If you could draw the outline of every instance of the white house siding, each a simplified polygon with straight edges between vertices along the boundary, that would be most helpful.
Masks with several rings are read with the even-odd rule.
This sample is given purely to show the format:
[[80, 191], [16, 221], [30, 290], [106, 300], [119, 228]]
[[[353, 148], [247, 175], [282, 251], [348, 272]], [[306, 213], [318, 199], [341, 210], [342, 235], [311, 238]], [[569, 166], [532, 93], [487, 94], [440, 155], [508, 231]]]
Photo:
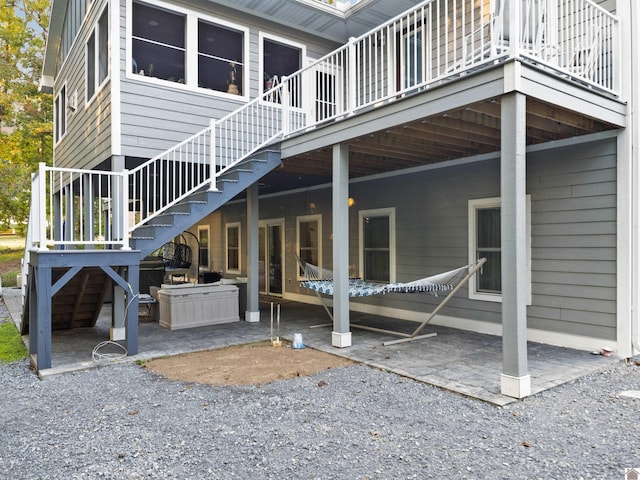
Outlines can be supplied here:
[[[127, 42], [126, 35], [126, 0], [121, 0], [120, 8], [121, 16], [121, 25], [120, 52], [122, 75], [121, 89], [122, 117], [122, 155], [146, 158], [154, 156], [208, 126], [211, 119], [217, 119], [245, 104], [246, 100], [236, 99], [232, 96], [213, 92], [189, 90], [179, 85], [172, 85], [169, 81], [159, 85], [146, 82], [127, 72], [126, 57]], [[207, 4], [203, 3], [203, 8], [196, 11], [201, 14], [249, 29], [249, 51], [245, 53], [249, 63], [250, 97], [255, 99], [262, 81], [259, 77], [259, 32], [265, 33], [306, 46], [306, 57], [316, 59], [336, 48], [337, 44], [322, 40], [292, 29], [220, 7], [213, 9], [207, 9]], [[193, 10], [193, 5], [173, 3], [183, 9]]]
[[[92, 32], [107, 2], [96, 0], [91, 6], [65, 61], [60, 67], [56, 79], [54, 90], [56, 96], [65, 83], [67, 91], [67, 104], [76, 107], [75, 113], [67, 109], [67, 126], [66, 133], [54, 147], [54, 162], [56, 166], [74, 168], [92, 168], [111, 155], [111, 131], [110, 127], [111, 105], [110, 99], [111, 91], [111, 83], [109, 78], [97, 92], [91, 102], [86, 103], [86, 86], [85, 55], [86, 43]], [[77, 97], [76, 106], [72, 104]]]
[[[581, 337], [616, 342], [616, 140], [612, 140], [529, 153], [527, 160], [527, 192], [531, 197], [532, 263], [532, 304], [528, 308], [528, 327], [538, 332], [535, 338], [576, 347], [591, 348]], [[395, 206], [396, 218], [396, 265], [398, 281], [410, 281], [468, 263], [468, 200], [500, 196], [499, 177], [499, 158], [478, 162], [367, 181], [352, 182], [349, 193], [356, 203], [350, 210], [350, 275], [358, 275], [358, 211]], [[285, 296], [314, 302], [316, 297], [297, 285], [296, 244], [296, 216], [322, 213], [323, 267], [331, 268], [332, 248], [331, 188], [322, 188], [312, 188], [292, 194], [267, 197], [260, 200], [260, 219], [284, 217], [286, 238], [285, 267]], [[500, 303], [469, 300], [465, 285], [442, 312], [445, 317], [463, 319], [468, 328], [498, 333], [501, 321]], [[416, 319], [439, 303], [443, 297], [392, 294], [351, 300], [351, 308], [369, 311], [394, 309], [399, 318]], [[235, 201], [200, 223], [210, 224], [212, 239], [223, 234], [224, 222], [242, 221], [242, 246], [246, 249], [245, 205]], [[222, 265], [224, 250], [220, 256], [213, 252], [215, 267]]]

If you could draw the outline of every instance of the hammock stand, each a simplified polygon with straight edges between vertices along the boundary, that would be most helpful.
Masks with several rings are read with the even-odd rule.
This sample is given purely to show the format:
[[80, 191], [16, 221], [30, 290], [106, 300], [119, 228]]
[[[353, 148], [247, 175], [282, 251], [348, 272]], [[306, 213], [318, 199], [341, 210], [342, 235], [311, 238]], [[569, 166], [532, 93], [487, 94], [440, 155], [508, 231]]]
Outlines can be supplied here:
[[[349, 279], [349, 297], [366, 296], [390, 293], [431, 293], [437, 296], [438, 292], [450, 291], [447, 295], [421, 324], [410, 334], [401, 332], [362, 325], [350, 324], [355, 328], [402, 337], [400, 339], [382, 342], [383, 346], [391, 345], [436, 336], [436, 333], [418, 335], [430, 321], [434, 318], [450, 299], [486, 262], [486, 258], [481, 258], [474, 263], [446, 272], [407, 283], [383, 284], [371, 284], [358, 279]], [[315, 292], [329, 317], [333, 322], [333, 315], [321, 294], [333, 295], [333, 285], [332, 272], [307, 263], [301, 259], [297, 258], [304, 273], [305, 280], [300, 281], [300, 285]], [[333, 324], [324, 324], [310, 327], [312, 328], [328, 326]]]

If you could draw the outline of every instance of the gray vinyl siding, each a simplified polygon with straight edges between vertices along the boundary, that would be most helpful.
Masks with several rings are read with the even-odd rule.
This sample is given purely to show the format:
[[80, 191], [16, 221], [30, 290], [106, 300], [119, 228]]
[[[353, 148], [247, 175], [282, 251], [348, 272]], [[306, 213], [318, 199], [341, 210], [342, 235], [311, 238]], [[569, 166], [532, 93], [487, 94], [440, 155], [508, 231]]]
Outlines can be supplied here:
[[107, 80], [98, 91], [90, 103], [86, 102], [86, 88], [85, 53], [86, 43], [96, 25], [97, 21], [107, 2], [96, 0], [92, 4], [64, 63], [57, 76], [54, 90], [56, 95], [66, 82], [68, 104], [77, 93], [77, 103], [75, 112], [67, 111], [67, 127], [66, 134], [54, 148], [54, 161], [56, 166], [72, 168], [93, 168], [111, 155], [111, 79]]
[[[209, 126], [210, 120], [219, 118], [237, 109], [247, 102], [242, 99], [236, 100], [230, 96], [184, 89], [170, 84], [156, 85], [138, 80], [132, 76], [127, 77], [126, 52], [127, 45], [126, 32], [126, 0], [121, 0], [120, 8], [121, 24], [120, 52], [122, 77], [121, 84], [122, 153], [127, 156], [149, 158], [156, 155]], [[258, 93], [261, 82], [259, 78], [259, 32], [269, 34], [301, 44], [306, 45], [306, 58], [318, 58], [332, 50], [338, 45], [282, 26], [278, 26], [258, 18], [240, 14], [218, 6], [213, 11], [206, 3], [202, 3], [198, 13], [244, 27], [249, 29], [249, 51], [245, 52], [250, 78], [249, 95], [252, 100]], [[194, 9], [194, 4], [172, 2], [182, 8]]]
[[[589, 336], [614, 342], [616, 335], [616, 140], [609, 140], [556, 150], [530, 153], [527, 159], [527, 192], [531, 197], [531, 217], [532, 303], [528, 308], [528, 328], [569, 335]], [[350, 195], [356, 202], [349, 212], [350, 232], [350, 275], [358, 275], [358, 211], [363, 210], [396, 207], [396, 268], [398, 281], [410, 281], [464, 265], [468, 262], [468, 200], [500, 196], [500, 163], [497, 159], [350, 184]], [[298, 286], [295, 258], [297, 216], [322, 213], [322, 239], [323, 267], [332, 268], [332, 241], [331, 188], [327, 187], [293, 194], [269, 197], [260, 199], [260, 219], [285, 217], [285, 292], [305, 295], [312, 293]], [[443, 315], [492, 323], [498, 326], [501, 322], [501, 304], [469, 299], [466, 284], [443, 310]], [[353, 299], [352, 304], [359, 303], [427, 313], [433, 310], [443, 297], [415, 295], [387, 295]], [[224, 228], [224, 222], [244, 221], [246, 214], [244, 203], [235, 203], [222, 209], [219, 215], [204, 220], [211, 223], [212, 238]], [[246, 253], [246, 225], [242, 223], [242, 248]], [[224, 250], [216, 262], [223, 262]]]
[[528, 309], [529, 326], [546, 330], [593, 336], [613, 341], [616, 337], [616, 148], [615, 140], [599, 144], [566, 149], [554, 155], [537, 155], [528, 178], [529, 189], [532, 193], [532, 283], [533, 305]]

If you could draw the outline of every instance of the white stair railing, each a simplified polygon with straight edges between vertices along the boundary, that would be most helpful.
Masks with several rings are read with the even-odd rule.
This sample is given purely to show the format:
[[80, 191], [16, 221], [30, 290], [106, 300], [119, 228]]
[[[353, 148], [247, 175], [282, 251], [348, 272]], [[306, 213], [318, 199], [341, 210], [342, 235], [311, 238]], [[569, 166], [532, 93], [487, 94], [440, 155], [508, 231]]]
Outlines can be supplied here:
[[129, 182], [131, 193], [129, 200], [133, 220], [130, 229], [134, 229], [162, 213], [194, 192], [206, 187], [217, 191], [216, 178], [235, 165], [282, 135], [281, 104], [272, 100], [281, 97], [282, 84], [260, 96], [239, 109], [216, 121], [212, 121], [211, 125], [182, 142], [130, 171]]

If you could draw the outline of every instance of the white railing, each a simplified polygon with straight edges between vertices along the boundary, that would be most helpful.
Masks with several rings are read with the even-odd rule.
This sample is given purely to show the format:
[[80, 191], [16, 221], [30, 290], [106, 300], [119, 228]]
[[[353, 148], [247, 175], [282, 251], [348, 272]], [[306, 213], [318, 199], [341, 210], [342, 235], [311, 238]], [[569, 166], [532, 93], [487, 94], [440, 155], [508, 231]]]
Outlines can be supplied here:
[[122, 187], [126, 184], [127, 172], [111, 172], [50, 167], [40, 163], [39, 172], [32, 179], [32, 205], [36, 206], [31, 212], [27, 243], [30, 248], [45, 249], [51, 246], [70, 248], [104, 247], [110, 245], [128, 249], [128, 236], [127, 189]]
[[619, 66], [618, 62], [620, 45], [619, 38], [619, 22], [617, 18], [594, 3], [583, 0], [557, 0], [558, 4], [557, 41], [556, 51], [558, 68], [569, 72], [576, 78], [616, 94], [619, 87], [619, 80], [618, 76]]
[[489, 64], [516, 57], [532, 61], [609, 92], [617, 93], [617, 67], [615, 56], [618, 44], [618, 19], [589, 0], [429, 0], [389, 21], [292, 75], [283, 82], [290, 97], [286, 114], [285, 133], [302, 131], [326, 121], [358, 113], [363, 110], [423, 89]]
[[130, 171], [129, 175], [130, 195], [129, 201], [131, 214], [133, 219], [130, 229], [133, 230], [185, 198], [194, 192], [207, 187], [211, 190], [217, 190], [216, 179], [230, 168], [243, 160], [281, 135], [282, 129], [282, 108], [280, 103], [270, 100], [277, 97], [279, 89], [275, 88], [230, 114], [216, 121], [212, 121], [211, 125], [182, 142]]
[[[217, 190], [217, 177], [276, 139], [313, 128], [323, 123], [359, 113], [478, 69], [511, 58], [529, 61], [608, 92], [616, 93], [618, 84], [616, 54], [619, 47], [618, 19], [589, 0], [426, 0], [412, 9], [392, 19], [279, 82], [276, 86], [234, 112], [216, 121], [200, 132], [129, 172], [118, 173], [46, 168], [39, 173], [50, 183], [40, 182], [42, 212], [47, 214], [39, 219], [40, 245], [119, 244], [126, 248], [128, 233], [199, 189]], [[68, 221], [54, 226], [49, 219], [66, 217]]]

